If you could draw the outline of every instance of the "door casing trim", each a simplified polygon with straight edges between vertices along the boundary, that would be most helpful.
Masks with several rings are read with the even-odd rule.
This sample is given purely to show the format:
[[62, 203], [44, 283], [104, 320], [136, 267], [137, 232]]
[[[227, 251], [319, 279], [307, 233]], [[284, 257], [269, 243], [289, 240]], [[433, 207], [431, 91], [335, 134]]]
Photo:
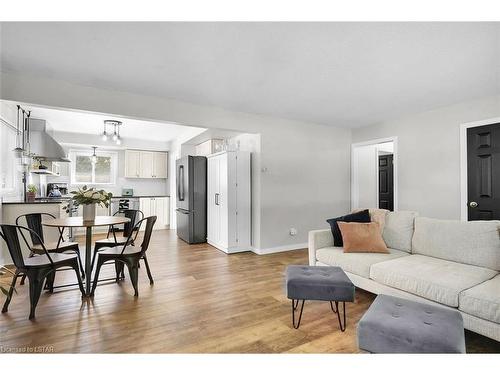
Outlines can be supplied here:
[[[393, 137], [379, 138], [361, 142], [351, 143], [351, 174], [350, 197], [350, 202], [351, 210], [358, 208], [359, 197], [358, 192], [357, 165], [355, 162], [355, 149], [362, 146], [373, 145], [381, 143], [393, 142], [393, 184], [394, 194], [393, 198], [394, 202], [394, 211], [398, 210], [398, 136], [391, 136]], [[378, 173], [377, 175], [377, 187], [378, 185]], [[377, 202], [378, 200], [378, 189], [377, 191]]]
[[500, 117], [496, 117], [472, 122], [462, 123], [460, 126], [460, 213], [461, 221], [468, 221], [468, 197], [467, 184], [468, 180], [467, 169], [467, 129], [475, 127], [487, 125], [491, 125], [496, 123], [500, 123]]

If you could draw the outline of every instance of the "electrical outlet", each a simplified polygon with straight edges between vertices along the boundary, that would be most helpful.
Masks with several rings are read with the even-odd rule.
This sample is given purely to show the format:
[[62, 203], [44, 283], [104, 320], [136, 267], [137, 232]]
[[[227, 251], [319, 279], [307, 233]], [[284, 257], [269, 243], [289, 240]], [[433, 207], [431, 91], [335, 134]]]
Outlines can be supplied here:
[[297, 234], [297, 229], [295, 228], [290, 228], [289, 233], [291, 236], [296, 236]]

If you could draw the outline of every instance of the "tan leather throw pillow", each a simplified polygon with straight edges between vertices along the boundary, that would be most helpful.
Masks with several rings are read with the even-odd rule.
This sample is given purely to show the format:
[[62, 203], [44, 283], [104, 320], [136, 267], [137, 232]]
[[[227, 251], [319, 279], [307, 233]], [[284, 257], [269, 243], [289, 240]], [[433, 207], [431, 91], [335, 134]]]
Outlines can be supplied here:
[[389, 252], [380, 232], [380, 228], [379, 224], [375, 222], [367, 223], [358, 223], [338, 222], [339, 227], [342, 235], [344, 252], [347, 253], [389, 253]]

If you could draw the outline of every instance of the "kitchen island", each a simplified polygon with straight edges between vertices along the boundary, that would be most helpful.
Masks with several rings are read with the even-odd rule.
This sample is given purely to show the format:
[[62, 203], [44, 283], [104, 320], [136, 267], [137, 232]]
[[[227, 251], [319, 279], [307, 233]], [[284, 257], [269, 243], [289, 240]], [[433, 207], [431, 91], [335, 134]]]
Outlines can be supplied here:
[[[64, 207], [67, 205], [68, 200], [57, 199], [59, 200], [49, 199], [51, 200], [36, 200], [33, 202], [15, 201], [7, 202], [2, 202], [2, 213], [1, 222], [5, 224], [16, 224], [16, 218], [22, 215], [30, 213], [48, 213], [55, 216], [57, 218], [63, 218], [68, 216]], [[57, 228], [46, 228], [44, 231], [44, 240], [48, 242], [57, 242], [59, 235]], [[3, 239], [0, 242], [0, 262], [4, 264], [8, 264], [12, 263], [10, 256], [6, 248]], [[22, 249], [23, 255], [27, 257], [30, 253], [29, 249], [22, 243]], [[24, 222], [19, 224], [25, 226]], [[69, 234], [66, 231], [66, 236]]]

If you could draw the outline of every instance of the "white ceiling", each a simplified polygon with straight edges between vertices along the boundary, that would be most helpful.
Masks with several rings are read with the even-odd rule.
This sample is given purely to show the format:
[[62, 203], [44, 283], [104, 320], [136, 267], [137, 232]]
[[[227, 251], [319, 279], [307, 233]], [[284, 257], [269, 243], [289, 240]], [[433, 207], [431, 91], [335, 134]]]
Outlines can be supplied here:
[[470, 99], [500, 93], [500, 23], [3, 23], [1, 33], [1, 70], [51, 77], [85, 85], [177, 99], [242, 111], [340, 126], [357, 127]]
[[[100, 114], [52, 109], [27, 105], [22, 105], [24, 109], [31, 110], [31, 117], [46, 120], [51, 130], [58, 132], [64, 132], [95, 135], [102, 134], [104, 128], [103, 123], [104, 120], [115, 120], [122, 121], [123, 124], [120, 129], [120, 136], [125, 139], [138, 139], [162, 142], [168, 142], [178, 137], [187, 132], [192, 131], [193, 127], [188, 127], [171, 124], [151, 122]], [[112, 128], [108, 126], [108, 132], [113, 132]]]

